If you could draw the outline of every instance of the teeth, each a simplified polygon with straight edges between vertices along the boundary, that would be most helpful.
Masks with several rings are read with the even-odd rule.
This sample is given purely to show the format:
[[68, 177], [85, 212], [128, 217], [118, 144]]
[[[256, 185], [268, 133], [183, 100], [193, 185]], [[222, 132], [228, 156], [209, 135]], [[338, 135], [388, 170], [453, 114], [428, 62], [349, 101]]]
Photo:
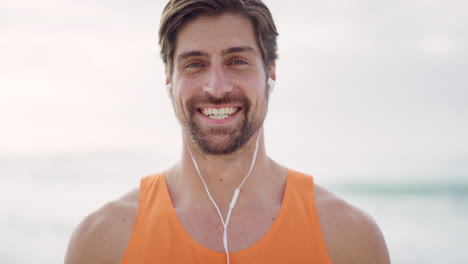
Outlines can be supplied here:
[[220, 120], [221, 119], [225, 119], [237, 112], [237, 108], [231, 107], [226, 107], [224, 108], [204, 108], [202, 109], [202, 113], [212, 119]]
[[224, 119], [230, 116], [226, 115], [213, 115], [208, 117], [212, 118], [210, 119], [215, 119], [217, 120]]

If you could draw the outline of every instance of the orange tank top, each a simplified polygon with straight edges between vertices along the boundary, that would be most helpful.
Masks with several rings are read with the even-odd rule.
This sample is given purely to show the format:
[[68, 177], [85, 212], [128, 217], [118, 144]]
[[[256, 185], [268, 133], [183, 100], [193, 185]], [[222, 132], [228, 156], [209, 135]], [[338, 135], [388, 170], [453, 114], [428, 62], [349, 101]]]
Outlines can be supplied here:
[[[234, 264], [287, 263], [300, 263], [331, 264], [321, 230], [313, 190], [313, 177], [288, 169], [288, 173], [283, 201], [277, 216], [267, 233], [251, 247], [237, 252], [230, 253], [230, 263]], [[163, 173], [146, 177], [141, 180], [139, 206], [133, 231], [126, 251], [122, 261], [123, 264], [167, 264], [191, 263], [202, 264], [217, 264], [226, 263], [226, 253], [211, 250], [200, 244], [191, 237], [181, 224], [172, 205]]]

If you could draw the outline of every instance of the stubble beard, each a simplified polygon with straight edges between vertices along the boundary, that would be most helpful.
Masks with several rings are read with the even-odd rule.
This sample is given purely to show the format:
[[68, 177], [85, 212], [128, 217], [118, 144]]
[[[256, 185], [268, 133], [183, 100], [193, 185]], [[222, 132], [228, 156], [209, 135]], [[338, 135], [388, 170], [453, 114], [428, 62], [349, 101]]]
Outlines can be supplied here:
[[[252, 104], [246, 97], [240, 94], [230, 94], [222, 98], [216, 98], [209, 95], [196, 96], [188, 100], [186, 106], [186, 112], [190, 118], [184, 120], [179, 117], [186, 134], [199, 151], [207, 155], [226, 155], [234, 153], [247, 143], [254, 133], [261, 127], [266, 116], [268, 103], [266, 99], [261, 101], [256, 110], [252, 108]], [[242, 119], [240, 123], [234, 127], [214, 127], [208, 128], [203, 126], [197, 119], [198, 112], [197, 106], [203, 103], [212, 105], [231, 104], [240, 105], [242, 108]]]

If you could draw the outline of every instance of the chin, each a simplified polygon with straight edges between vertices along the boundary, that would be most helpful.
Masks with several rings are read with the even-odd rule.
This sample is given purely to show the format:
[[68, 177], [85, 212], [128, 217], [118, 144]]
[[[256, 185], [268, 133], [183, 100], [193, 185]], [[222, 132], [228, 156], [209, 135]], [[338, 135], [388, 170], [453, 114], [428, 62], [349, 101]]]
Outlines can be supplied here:
[[199, 151], [205, 154], [210, 155], [226, 155], [231, 154], [235, 152], [239, 149], [248, 141], [243, 136], [238, 133], [233, 134], [214, 134], [202, 136], [192, 136], [192, 141]]

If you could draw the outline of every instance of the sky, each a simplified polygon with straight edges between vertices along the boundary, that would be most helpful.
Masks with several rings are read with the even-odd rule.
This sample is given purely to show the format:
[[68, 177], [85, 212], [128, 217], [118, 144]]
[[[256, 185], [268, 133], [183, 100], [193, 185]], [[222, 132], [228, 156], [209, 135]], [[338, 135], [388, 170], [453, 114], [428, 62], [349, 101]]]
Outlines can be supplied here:
[[[337, 178], [345, 177], [407, 178], [468, 179], [468, 34], [468, 2], [460, 0], [418, 0], [396, 1], [369, 0], [293, 1], [266, 1], [274, 17], [279, 33], [278, 43], [277, 80], [265, 126], [267, 152], [276, 160], [288, 167]], [[160, 16], [165, 1], [139, 1], [3, 0], [0, 6], [0, 157], [62, 155], [66, 153], [89, 153], [102, 151], [158, 153], [167, 157], [167, 165], [179, 158], [181, 146], [180, 130], [164, 88], [164, 67], [160, 59], [157, 35]]]

